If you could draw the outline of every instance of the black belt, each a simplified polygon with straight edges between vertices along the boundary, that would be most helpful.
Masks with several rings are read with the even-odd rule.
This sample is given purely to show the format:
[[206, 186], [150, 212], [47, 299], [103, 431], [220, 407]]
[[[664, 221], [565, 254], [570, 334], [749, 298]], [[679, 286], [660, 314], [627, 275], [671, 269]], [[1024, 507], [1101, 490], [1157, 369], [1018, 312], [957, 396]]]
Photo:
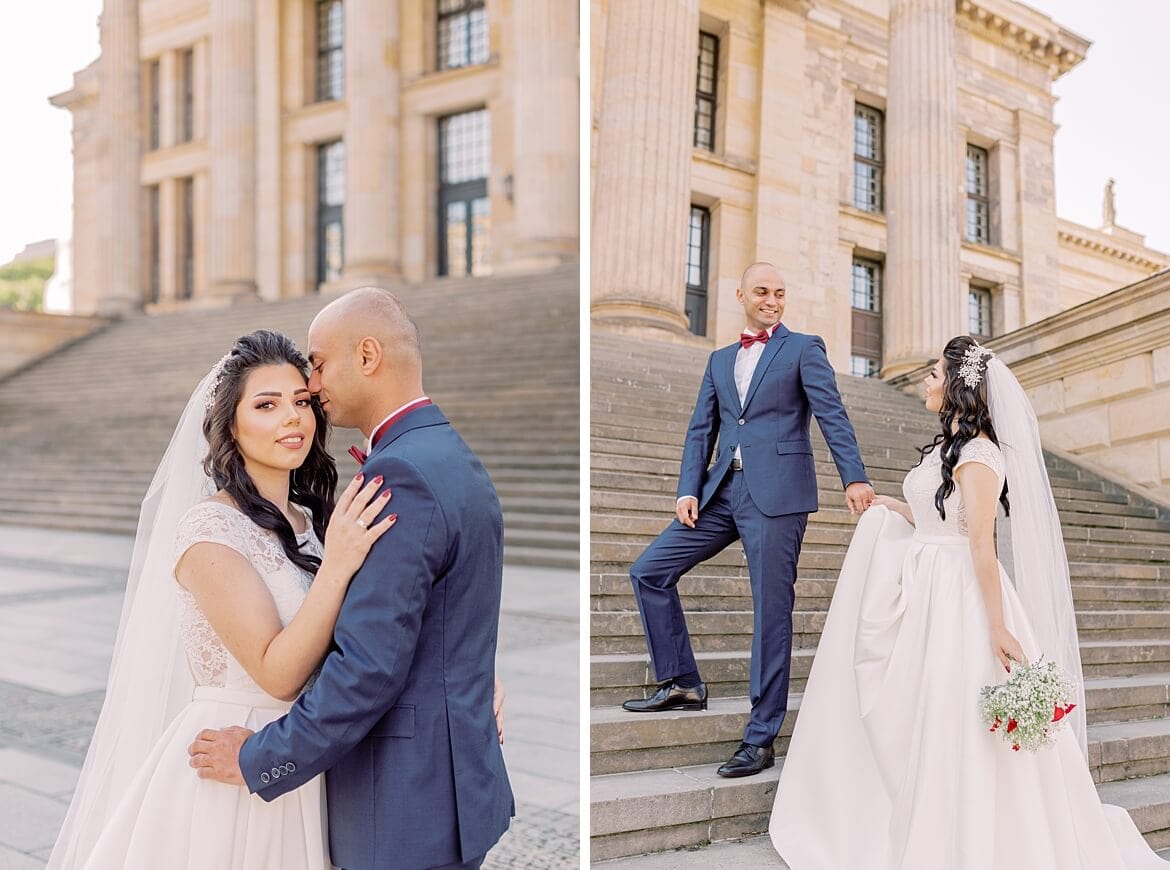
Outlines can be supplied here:
[[733, 458], [730, 467], [732, 471], [742, 471], [743, 467], [742, 460], [739, 458]]

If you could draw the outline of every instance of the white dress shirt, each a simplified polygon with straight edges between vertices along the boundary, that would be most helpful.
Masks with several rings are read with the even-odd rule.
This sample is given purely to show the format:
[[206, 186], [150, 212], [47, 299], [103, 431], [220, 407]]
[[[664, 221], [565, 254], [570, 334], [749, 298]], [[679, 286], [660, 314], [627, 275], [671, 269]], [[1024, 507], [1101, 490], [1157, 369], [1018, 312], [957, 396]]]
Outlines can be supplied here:
[[366, 453], [369, 454], [373, 450], [372, 437], [389, 419], [425, 401], [430, 401], [426, 395], [416, 398], [396, 409], [384, 418], [371, 430], [371, 434], [367, 439], [367, 444]]

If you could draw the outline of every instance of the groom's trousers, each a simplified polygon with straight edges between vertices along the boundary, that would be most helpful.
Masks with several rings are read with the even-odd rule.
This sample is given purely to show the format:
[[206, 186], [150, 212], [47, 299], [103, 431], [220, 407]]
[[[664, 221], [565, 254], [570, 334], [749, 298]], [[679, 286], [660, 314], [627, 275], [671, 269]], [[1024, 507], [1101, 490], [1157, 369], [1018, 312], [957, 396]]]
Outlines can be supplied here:
[[750, 675], [751, 714], [743, 740], [757, 746], [769, 746], [777, 736], [786, 713], [791, 660], [793, 603], [797, 564], [808, 514], [800, 513], [771, 517], [762, 513], [751, 499], [742, 472], [731, 471], [703, 509], [693, 530], [675, 519], [632, 565], [630, 573], [656, 679], [663, 681], [698, 670], [677, 586], [681, 576], [741, 538], [748, 565], [754, 607]]

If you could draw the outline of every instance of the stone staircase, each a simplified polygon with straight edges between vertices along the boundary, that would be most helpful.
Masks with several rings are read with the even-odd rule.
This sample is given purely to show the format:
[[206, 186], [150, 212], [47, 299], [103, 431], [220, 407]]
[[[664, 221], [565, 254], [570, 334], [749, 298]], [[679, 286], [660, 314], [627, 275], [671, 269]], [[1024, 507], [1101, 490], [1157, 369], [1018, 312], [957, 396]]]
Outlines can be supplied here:
[[[311, 296], [274, 302], [242, 302], [224, 308], [128, 318], [39, 360], [0, 383], [0, 523], [133, 534], [142, 498], [192, 388], [238, 336], [262, 327], [283, 331], [304, 348], [310, 321], [332, 297]], [[395, 289], [421, 327], [425, 369], [424, 386], [486, 464], [499, 493], [505, 513], [506, 562], [573, 569], [579, 565], [579, 317], [578, 268], [574, 262], [542, 274], [470, 279], [439, 279]], [[330, 444], [343, 480], [355, 467], [346, 447], [365, 441], [359, 432], [335, 430]]]
[[[738, 545], [698, 567], [679, 584], [699, 665], [713, 698], [706, 712], [632, 715], [617, 706], [626, 698], [640, 696], [653, 678], [627, 573], [629, 564], [672, 517], [681, 445], [705, 361], [705, 351], [596, 333], [592, 338], [591, 433], [591, 852], [594, 862], [747, 837], [766, 831], [780, 766], [755, 777], [725, 781], [714, 770], [737, 747], [745, 723], [752, 606], [744, 557]], [[1067, 462], [1050, 456], [1048, 466], [1064, 529], [1077, 609], [1087, 690], [1090, 765], [1102, 799], [1128, 808], [1151, 845], [1170, 847], [1170, 513]], [[786, 751], [835, 580], [855, 522], [843, 505], [840, 482], [817, 427], [812, 427], [822, 509], [810, 518], [798, 569], [790, 709], [776, 746], [778, 757]], [[937, 419], [916, 400], [878, 381], [841, 376], [838, 381], [877, 492], [901, 497], [901, 479], [937, 430]], [[677, 862], [627, 858], [614, 866], [699, 866], [703, 856], [678, 853]], [[761, 850], [748, 839], [738, 864], [734, 845], [719, 851], [727, 866], [753, 866]]]

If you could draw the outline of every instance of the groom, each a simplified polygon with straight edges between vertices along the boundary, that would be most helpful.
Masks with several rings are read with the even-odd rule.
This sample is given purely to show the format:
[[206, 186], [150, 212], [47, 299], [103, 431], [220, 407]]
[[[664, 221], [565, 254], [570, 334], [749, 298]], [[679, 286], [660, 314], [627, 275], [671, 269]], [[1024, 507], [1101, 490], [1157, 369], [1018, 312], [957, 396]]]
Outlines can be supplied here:
[[725, 777], [750, 776], [774, 765], [773, 744], [786, 714], [792, 642], [792, 618], [797, 562], [809, 513], [818, 510], [817, 483], [809, 432], [809, 413], [815, 414], [841, 478], [851, 513], [863, 513], [874, 497], [821, 337], [790, 332], [780, 322], [786, 303], [785, 281], [772, 264], [756, 263], [746, 269], [736, 293], [748, 325], [739, 342], [711, 353], [684, 443], [675, 519], [637, 560], [630, 572], [656, 678], [663, 683], [650, 698], [625, 701], [623, 708], [632, 712], [707, 709], [707, 690], [699, 675], [676, 585], [683, 574], [741, 538], [748, 565], [754, 608], [750, 677], [751, 714], [739, 749], [716, 772]]
[[189, 751], [201, 777], [241, 784], [270, 801], [326, 771], [330, 848], [333, 863], [347, 870], [386, 868], [477, 868], [509, 825], [514, 803], [493, 716], [494, 667], [502, 581], [502, 517], [498, 499], [482, 464], [423, 392], [418, 330], [398, 301], [386, 291], [363, 287], [331, 303], [318, 314], [309, 331], [310, 388], [335, 426], [360, 428], [370, 438], [362, 470], [367, 479], [382, 475], [393, 492], [393, 510], [400, 516], [393, 534], [378, 539], [351, 584], [336, 624], [333, 647], [316, 680], [285, 716], [255, 734], [241, 728], [201, 732]]

